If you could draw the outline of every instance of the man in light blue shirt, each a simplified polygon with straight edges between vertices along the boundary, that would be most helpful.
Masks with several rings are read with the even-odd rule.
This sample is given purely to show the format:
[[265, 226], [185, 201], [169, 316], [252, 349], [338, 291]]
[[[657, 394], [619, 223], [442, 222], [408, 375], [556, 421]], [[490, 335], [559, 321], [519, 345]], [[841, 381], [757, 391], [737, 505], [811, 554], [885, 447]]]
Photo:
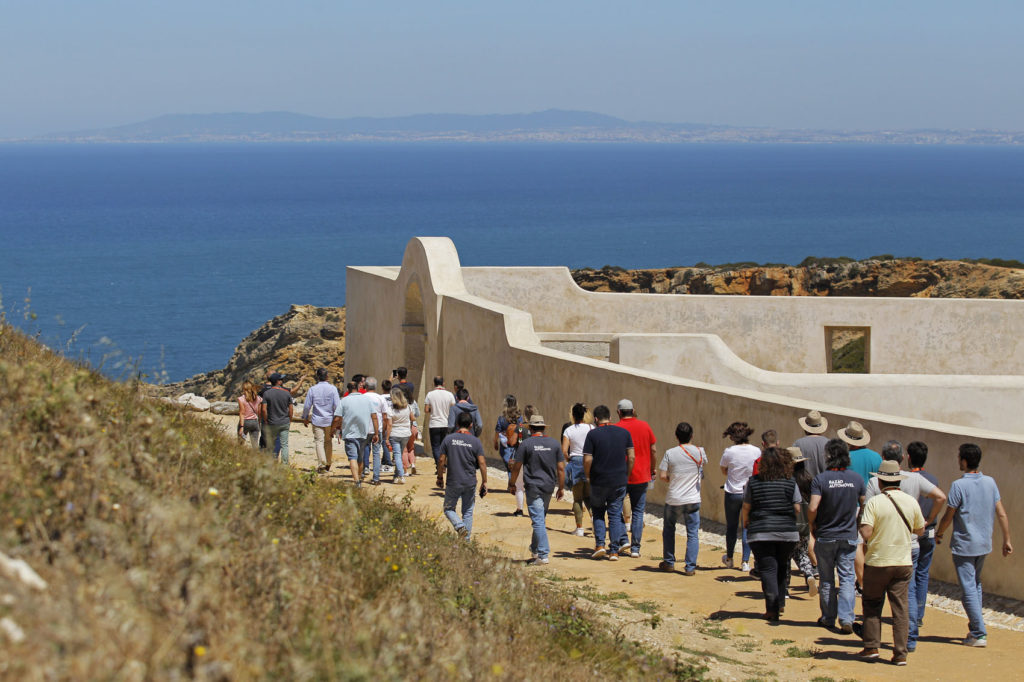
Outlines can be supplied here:
[[947, 528], [951, 523], [955, 526], [950, 547], [962, 594], [962, 602], [969, 619], [969, 634], [961, 641], [964, 645], [974, 647], [987, 647], [987, 631], [983, 620], [981, 575], [986, 555], [992, 551], [992, 536], [994, 521], [998, 519], [1003, 539], [1002, 552], [1004, 557], [1012, 554], [1008, 517], [1002, 504], [998, 488], [993, 478], [983, 475], [979, 470], [982, 453], [980, 447], [970, 442], [960, 445], [958, 456], [960, 470], [965, 472], [963, 477], [953, 482], [947, 498], [947, 508], [935, 535], [936, 544], [940, 544]]
[[358, 392], [356, 382], [349, 382], [347, 395], [341, 399], [334, 413], [333, 428], [335, 432], [340, 431], [348, 459], [350, 468], [356, 487], [360, 487], [364, 467], [362, 455], [368, 439], [373, 443], [379, 442], [377, 414], [373, 412], [370, 398]]
[[315, 373], [316, 384], [307, 391], [302, 416], [303, 425], [308, 426], [312, 420], [313, 433], [317, 462], [319, 472], [326, 472], [330, 470], [333, 458], [332, 437], [332, 426], [334, 413], [341, 400], [337, 388], [328, 381], [328, 373], [326, 368], [318, 368]]

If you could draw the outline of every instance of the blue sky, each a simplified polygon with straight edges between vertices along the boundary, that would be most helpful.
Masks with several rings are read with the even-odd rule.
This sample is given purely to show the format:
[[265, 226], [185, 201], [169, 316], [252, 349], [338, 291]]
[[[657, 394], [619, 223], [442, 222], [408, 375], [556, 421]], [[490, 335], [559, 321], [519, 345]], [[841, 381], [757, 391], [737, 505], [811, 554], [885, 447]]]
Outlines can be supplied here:
[[285, 110], [330, 117], [385, 116], [435, 112], [510, 113], [555, 108], [592, 110], [628, 119], [785, 127], [874, 129], [936, 127], [1024, 129], [1024, 39], [1024, 1], [783, 2], [649, 0], [637, 3], [572, 0], [498, 2], [398, 1], [134, 0], [0, 0], [0, 138], [130, 123], [167, 113]]

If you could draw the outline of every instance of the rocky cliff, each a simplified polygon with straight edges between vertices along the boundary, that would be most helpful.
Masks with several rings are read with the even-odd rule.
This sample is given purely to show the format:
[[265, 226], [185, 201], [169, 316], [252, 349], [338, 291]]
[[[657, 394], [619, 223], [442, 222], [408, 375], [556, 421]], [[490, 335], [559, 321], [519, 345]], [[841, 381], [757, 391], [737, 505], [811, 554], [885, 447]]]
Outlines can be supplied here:
[[960, 261], [930, 261], [906, 259], [852, 261], [847, 259], [809, 260], [799, 266], [757, 266], [750, 264], [735, 266], [669, 268], [646, 270], [629, 270], [607, 266], [599, 270], [589, 269], [574, 270], [572, 274], [579, 286], [590, 291], [781, 296], [863, 296], [898, 297], [989, 298], [1024, 299], [1024, 269], [1003, 267]]
[[162, 392], [174, 395], [185, 392], [195, 393], [211, 399], [233, 400], [240, 395], [242, 384], [248, 378], [260, 383], [269, 369], [288, 374], [287, 387], [295, 383], [310, 384], [316, 367], [327, 367], [333, 382], [343, 376], [345, 343], [345, 308], [323, 308], [306, 305], [292, 305], [288, 312], [272, 319], [246, 337], [235, 350], [227, 366], [223, 369], [197, 375], [178, 383], [167, 385]]

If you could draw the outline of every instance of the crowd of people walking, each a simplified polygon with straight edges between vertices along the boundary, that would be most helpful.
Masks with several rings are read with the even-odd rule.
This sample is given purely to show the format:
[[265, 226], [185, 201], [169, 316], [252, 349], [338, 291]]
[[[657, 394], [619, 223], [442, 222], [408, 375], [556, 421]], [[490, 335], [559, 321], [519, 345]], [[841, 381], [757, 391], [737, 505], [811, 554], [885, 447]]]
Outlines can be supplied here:
[[[732, 422], [721, 435], [727, 442], [719, 459], [726, 526], [723, 566], [759, 577], [768, 622], [781, 621], [794, 574], [802, 574], [809, 597], [818, 596], [820, 628], [862, 637], [861, 659], [872, 660], [880, 657], [882, 610], [887, 597], [892, 615], [893, 664], [904, 665], [916, 646], [924, 620], [932, 558], [947, 532], [968, 621], [964, 645], [985, 648], [988, 638], [982, 611], [982, 573], [996, 522], [1001, 529], [1003, 557], [1012, 553], [1009, 523], [995, 480], [981, 473], [981, 448], [969, 442], [961, 445], [956, 457], [963, 477], [951, 482], [948, 495], [926, 468], [929, 447], [923, 442], [886, 441], [880, 452], [867, 448], [872, 438], [865, 426], [852, 420], [828, 438], [829, 421], [815, 410], [797, 420], [805, 435], [783, 448], [774, 429], [763, 431], [759, 447], [749, 441], [755, 430], [743, 421]], [[529, 566], [550, 563], [546, 518], [552, 497], [560, 501], [570, 491], [576, 536], [584, 537], [589, 514], [594, 544], [590, 556], [596, 560], [640, 559], [648, 492], [659, 479], [667, 484], [663, 509], [661, 572], [676, 573], [677, 528], [686, 534], [681, 574], [688, 577], [696, 575], [707, 450], [693, 443], [694, 427], [685, 421], [675, 425], [675, 444], [658, 460], [656, 437], [628, 398], [617, 402], [614, 423], [609, 406], [574, 404], [557, 438], [544, 416], [508, 394], [495, 421], [491, 447], [505, 465], [517, 516], [529, 515], [532, 526]], [[354, 485], [380, 485], [382, 473], [393, 473], [392, 484], [401, 485], [416, 469], [414, 447], [420, 413], [406, 368], [399, 366], [378, 390], [377, 378], [355, 375], [341, 394], [321, 368], [306, 395], [301, 418], [313, 431], [318, 469], [325, 472], [332, 467], [332, 439], [343, 445]], [[471, 539], [475, 500], [489, 493], [482, 415], [461, 380], [450, 392], [439, 375], [424, 398], [429, 442], [445, 515], [460, 538]], [[239, 437], [270, 450], [286, 464], [293, 397], [279, 374], [270, 374], [262, 390], [247, 382], [239, 399]], [[861, 622], [856, 617], [857, 595], [861, 595]]]

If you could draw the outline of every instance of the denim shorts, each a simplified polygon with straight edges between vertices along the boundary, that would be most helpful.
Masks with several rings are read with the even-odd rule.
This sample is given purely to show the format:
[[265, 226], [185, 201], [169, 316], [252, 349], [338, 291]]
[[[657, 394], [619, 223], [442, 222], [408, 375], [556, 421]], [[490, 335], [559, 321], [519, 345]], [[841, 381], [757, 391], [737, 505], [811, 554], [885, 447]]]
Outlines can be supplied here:
[[354, 438], [344, 438], [345, 451], [349, 460], [359, 460], [366, 444], [366, 439]]

